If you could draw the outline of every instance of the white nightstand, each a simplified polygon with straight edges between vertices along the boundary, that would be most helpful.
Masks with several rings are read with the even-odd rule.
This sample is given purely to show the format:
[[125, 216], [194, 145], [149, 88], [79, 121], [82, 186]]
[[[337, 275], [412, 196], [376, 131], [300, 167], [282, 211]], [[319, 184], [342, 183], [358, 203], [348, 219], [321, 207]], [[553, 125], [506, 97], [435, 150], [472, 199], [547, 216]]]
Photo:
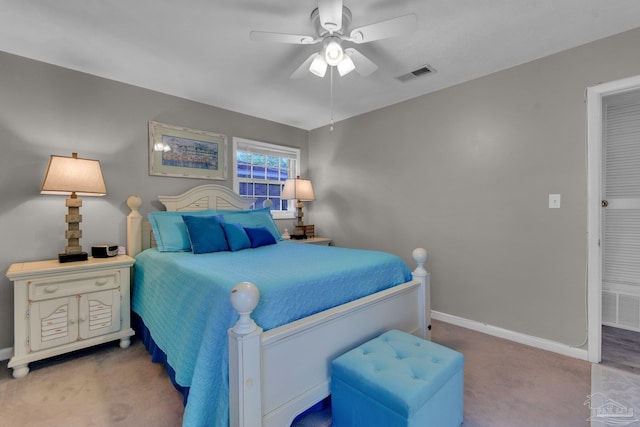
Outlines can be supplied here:
[[294, 239], [291, 239], [291, 241], [299, 243], [313, 244], [329, 246], [330, 245], [332, 241], [330, 238], [320, 237], [312, 237], [314, 238], [302, 239], [298, 240]]
[[134, 261], [130, 256], [121, 255], [109, 258], [91, 258], [87, 261], [60, 263], [56, 260], [41, 261], [11, 264], [6, 276], [14, 282], [14, 353], [8, 364], [13, 370], [14, 379], [28, 375], [30, 362], [119, 339], [121, 348], [128, 348], [133, 331], [130, 326], [130, 271]]

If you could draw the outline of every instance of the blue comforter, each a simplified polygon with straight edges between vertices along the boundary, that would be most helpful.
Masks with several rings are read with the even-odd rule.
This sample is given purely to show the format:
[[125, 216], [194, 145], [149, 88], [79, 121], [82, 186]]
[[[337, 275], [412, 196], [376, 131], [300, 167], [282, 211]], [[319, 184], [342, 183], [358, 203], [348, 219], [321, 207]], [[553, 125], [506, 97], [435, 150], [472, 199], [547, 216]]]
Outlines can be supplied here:
[[284, 241], [274, 245], [234, 252], [221, 252], [197, 255], [187, 252], [162, 253], [154, 249], [147, 249], [136, 257], [132, 308], [144, 321], [157, 345], [166, 353], [168, 362], [175, 371], [175, 382], [190, 389], [183, 422], [183, 426], [228, 426], [229, 418], [227, 331], [238, 318], [229, 301], [230, 290], [239, 282], [250, 281], [260, 289], [260, 301], [252, 316], [258, 325], [267, 330], [410, 280], [411, 272], [401, 258], [388, 253], [304, 244]]

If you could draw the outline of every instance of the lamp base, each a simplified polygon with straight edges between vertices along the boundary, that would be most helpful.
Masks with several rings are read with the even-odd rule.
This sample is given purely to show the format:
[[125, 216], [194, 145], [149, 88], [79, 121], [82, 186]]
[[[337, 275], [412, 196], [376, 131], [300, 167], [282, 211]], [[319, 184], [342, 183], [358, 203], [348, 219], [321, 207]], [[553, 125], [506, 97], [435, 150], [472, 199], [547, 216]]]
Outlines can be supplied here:
[[68, 254], [62, 253], [58, 255], [58, 259], [60, 263], [71, 262], [80, 261], [84, 261], [88, 260], [88, 253], [86, 252], [79, 252], [81, 253], [73, 254]]

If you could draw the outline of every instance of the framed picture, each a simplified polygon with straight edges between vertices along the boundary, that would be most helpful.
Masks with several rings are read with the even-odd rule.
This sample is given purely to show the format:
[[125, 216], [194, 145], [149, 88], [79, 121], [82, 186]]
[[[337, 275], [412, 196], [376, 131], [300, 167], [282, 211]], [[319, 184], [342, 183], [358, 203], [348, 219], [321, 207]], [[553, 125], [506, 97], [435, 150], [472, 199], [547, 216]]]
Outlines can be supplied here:
[[227, 180], [227, 139], [226, 135], [205, 131], [196, 130], [150, 121], [149, 126], [149, 175], [221, 180]]

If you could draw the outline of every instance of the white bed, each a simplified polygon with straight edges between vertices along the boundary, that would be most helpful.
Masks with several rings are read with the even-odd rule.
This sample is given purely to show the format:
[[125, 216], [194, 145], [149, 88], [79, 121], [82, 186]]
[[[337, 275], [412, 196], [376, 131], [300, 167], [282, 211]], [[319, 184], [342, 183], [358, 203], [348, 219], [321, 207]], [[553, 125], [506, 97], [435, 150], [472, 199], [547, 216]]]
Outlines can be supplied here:
[[[399, 329], [430, 339], [430, 277], [424, 266], [428, 253], [420, 248], [413, 251], [413, 257], [417, 265], [412, 274], [413, 280], [264, 332], [251, 318], [251, 312], [259, 300], [254, 286], [246, 283], [236, 286], [229, 301], [240, 314], [240, 318], [234, 327], [228, 331], [229, 349], [229, 417], [231, 426], [258, 427], [276, 427], [289, 426], [296, 416], [330, 394], [330, 361], [338, 355], [389, 329]], [[168, 211], [191, 211], [209, 209], [247, 209], [253, 202], [240, 197], [226, 187], [207, 183], [179, 195], [157, 197]], [[127, 202], [131, 210], [127, 218], [128, 254], [134, 256], [152, 245], [151, 228], [138, 211], [142, 201], [136, 196], [131, 196]]]

